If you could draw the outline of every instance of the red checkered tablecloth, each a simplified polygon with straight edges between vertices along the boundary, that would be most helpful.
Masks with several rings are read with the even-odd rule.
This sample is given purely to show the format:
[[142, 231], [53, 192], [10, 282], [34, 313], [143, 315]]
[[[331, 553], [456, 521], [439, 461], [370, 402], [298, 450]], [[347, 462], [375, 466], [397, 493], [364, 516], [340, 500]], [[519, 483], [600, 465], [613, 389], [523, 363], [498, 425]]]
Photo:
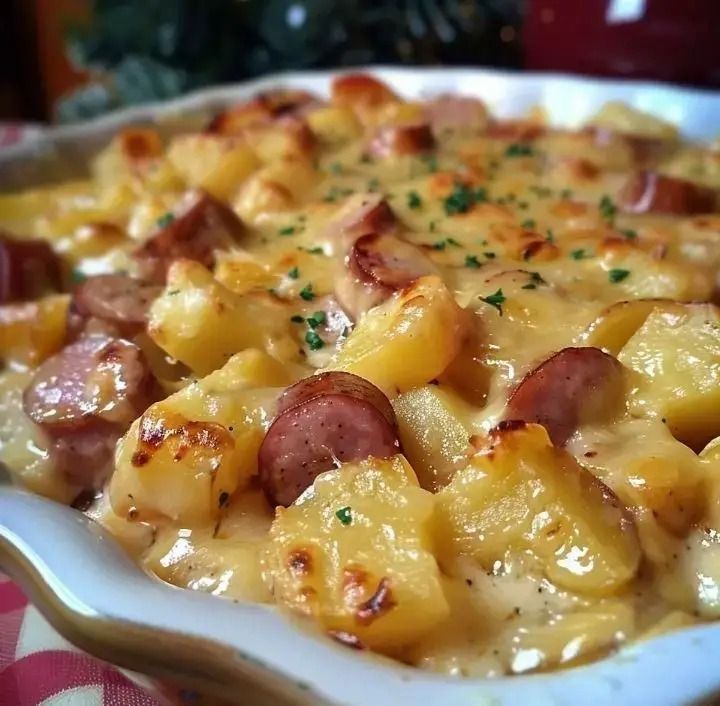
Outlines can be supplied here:
[[54, 631], [16, 585], [0, 574], [0, 706], [160, 706], [160, 701], [130, 681], [117, 670], [77, 650]]

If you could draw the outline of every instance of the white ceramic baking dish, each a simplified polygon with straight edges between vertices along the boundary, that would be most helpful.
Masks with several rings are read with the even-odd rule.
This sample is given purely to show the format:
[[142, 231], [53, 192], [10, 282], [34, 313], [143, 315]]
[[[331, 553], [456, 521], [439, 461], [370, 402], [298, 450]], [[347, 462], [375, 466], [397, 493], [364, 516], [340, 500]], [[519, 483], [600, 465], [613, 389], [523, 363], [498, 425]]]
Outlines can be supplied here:
[[[379, 658], [352, 651], [302, 629], [272, 607], [234, 602], [174, 588], [147, 576], [131, 563], [105, 533], [79, 513], [10, 487], [0, 476], [0, 567], [21, 583], [56, 629], [86, 651], [126, 668], [161, 678], [168, 678], [244, 704], [346, 704], [354, 706], [417, 706], [422, 703], [449, 706], [529, 706], [589, 704], [596, 706], [670, 705], [720, 701], [720, 624], [695, 627], [627, 647], [614, 656], [594, 664], [550, 674], [487, 680], [450, 678], [416, 670]], [[687, 138], [710, 140], [720, 131], [720, 94], [646, 83], [592, 80], [558, 75], [513, 74], [473, 69], [417, 69], [371, 68], [405, 97], [457, 92], [483, 97], [498, 116], [520, 115], [535, 104], [544, 108], [555, 125], [579, 125], [607, 100], [617, 99], [676, 122]], [[332, 73], [301, 73], [270, 77], [241, 85], [206, 90], [166, 104], [130, 109], [80, 125], [43, 131], [35, 141], [0, 152], [0, 189], [19, 188], [76, 172], [88, 156], [122, 124], [153, 121], [174, 129], [189, 116], [203, 114], [271, 87], [292, 86], [326, 95]]]

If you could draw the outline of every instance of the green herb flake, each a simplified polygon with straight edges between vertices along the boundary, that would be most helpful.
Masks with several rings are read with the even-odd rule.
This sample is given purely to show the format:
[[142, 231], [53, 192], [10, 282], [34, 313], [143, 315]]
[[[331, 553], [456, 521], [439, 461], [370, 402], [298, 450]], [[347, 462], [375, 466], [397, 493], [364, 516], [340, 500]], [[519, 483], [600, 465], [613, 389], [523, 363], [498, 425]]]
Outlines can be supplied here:
[[481, 268], [482, 264], [475, 255], [467, 255], [465, 258], [465, 267], [476, 269]]
[[607, 221], [612, 221], [615, 216], [617, 209], [615, 205], [611, 199], [608, 195], [603, 195], [599, 202], [598, 207], [602, 218]]
[[298, 279], [300, 275], [299, 269], [296, 265], [287, 273], [289, 278], [294, 279]]
[[446, 240], [447, 244], [452, 246], [455, 247], [463, 247], [462, 244], [455, 239], [451, 237], [447, 237]]
[[315, 294], [312, 290], [312, 283], [308, 283], [307, 285], [300, 290], [299, 295], [303, 300], [307, 301], [311, 301], [315, 298]]
[[163, 228], [163, 229], [168, 227], [175, 221], [175, 217], [172, 212], [167, 212], [157, 219], [157, 223], [158, 227]]
[[621, 229], [619, 232], [626, 238], [629, 240], [633, 240], [637, 239], [638, 235], [637, 231], [633, 229]]
[[532, 146], [526, 143], [513, 143], [508, 146], [505, 152], [505, 156], [510, 158], [532, 156], [534, 153]]
[[474, 197], [475, 203], [483, 203], [488, 201], [489, 197], [486, 189], [482, 187], [479, 188], [474, 191]]
[[305, 340], [309, 347], [311, 351], [316, 351], [322, 348], [325, 344], [321, 337], [313, 330], [309, 330], [305, 336]]
[[571, 200], [574, 194], [573, 190], [568, 188], [565, 188], [561, 190], [560, 194], [560, 198], [563, 200]]
[[338, 509], [335, 513], [336, 518], [345, 526], [351, 525], [352, 519], [352, 512], [350, 506], [345, 506], [345, 507]]
[[299, 315], [294, 315], [289, 319], [294, 323], [304, 323], [305, 320], [303, 316]]
[[532, 219], [527, 219], [521, 223], [521, 227], [526, 230], [533, 230], [536, 226], [536, 221]]
[[407, 204], [408, 208], [413, 209], [419, 209], [422, 205], [422, 200], [419, 194], [415, 191], [411, 191], [407, 193]]
[[306, 248], [305, 251], [311, 254], [324, 254], [324, 250], [322, 246], [315, 246], [310, 248]]
[[175, 296], [180, 293], [180, 290], [178, 289], [174, 289], [169, 291], [166, 293], [170, 296]]
[[487, 252], [484, 252], [483, 255], [488, 259], [495, 259], [496, 257], [496, 253], [494, 252], [489, 252], [491, 251]]
[[71, 271], [71, 281], [75, 284], [79, 284], [83, 282], [87, 279], [87, 275], [80, 270], [76, 268]]
[[630, 270], [615, 268], [608, 271], [608, 278], [611, 283], [618, 283], [624, 281], [630, 274]]
[[367, 186], [368, 190], [372, 192], [374, 192], [378, 190], [380, 186], [380, 182], [377, 178], [373, 178], [368, 181]]
[[581, 260], [591, 256], [583, 249], [581, 248], [570, 252], [570, 257], [575, 260]]
[[438, 170], [437, 157], [433, 154], [422, 154], [421, 159], [426, 165], [429, 172], [433, 173]]
[[282, 236], [289, 236], [295, 234], [296, 230], [297, 229], [293, 226], [288, 226], [282, 228], [278, 230], [278, 234]]
[[555, 237], [554, 233], [552, 229], [548, 229], [546, 233], [546, 238], [545, 238], [547, 242], [554, 243], [555, 241]]
[[537, 288], [537, 284], [531, 282], [527, 284], [522, 286], [521, 289], [528, 290], [533, 290]]
[[502, 304], [507, 300], [503, 293], [501, 288], [494, 293], [486, 297], [480, 297], [481, 300], [497, 309], [501, 317], [503, 315]]
[[343, 173], [343, 169], [344, 169], [342, 164], [338, 162], [334, 162], [329, 165], [329, 171], [334, 174], [338, 175]]
[[323, 311], [317, 311], [306, 319], [309, 326], [314, 329], [315, 328], [326, 323], [327, 319], [326, 313]]
[[449, 216], [468, 212], [472, 207], [476, 201], [475, 194], [467, 185], [460, 182], [456, 182], [451, 193], [445, 198], [443, 203], [445, 212]]

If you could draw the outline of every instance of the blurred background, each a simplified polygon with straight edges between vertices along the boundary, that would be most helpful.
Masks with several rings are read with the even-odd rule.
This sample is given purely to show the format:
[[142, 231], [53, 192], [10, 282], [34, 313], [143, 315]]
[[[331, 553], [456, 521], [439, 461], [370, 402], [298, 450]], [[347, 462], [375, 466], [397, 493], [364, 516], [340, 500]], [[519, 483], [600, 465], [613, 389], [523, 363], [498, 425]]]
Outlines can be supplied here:
[[171, 97], [205, 85], [238, 81], [267, 72], [376, 63], [418, 65], [478, 65], [518, 70], [551, 70], [605, 76], [654, 79], [710, 88], [720, 88], [720, 0], [0, 0], [0, 121], [75, 121], [127, 105]]

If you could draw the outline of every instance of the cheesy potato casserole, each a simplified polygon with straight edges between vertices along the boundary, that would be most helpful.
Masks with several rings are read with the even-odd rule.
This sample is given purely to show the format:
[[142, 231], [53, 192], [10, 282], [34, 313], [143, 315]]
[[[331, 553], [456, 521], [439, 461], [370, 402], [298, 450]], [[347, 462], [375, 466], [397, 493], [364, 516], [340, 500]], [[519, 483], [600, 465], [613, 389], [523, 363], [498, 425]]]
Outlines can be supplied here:
[[116, 536], [147, 572], [171, 584], [237, 600], [276, 604], [349, 648], [376, 651], [417, 667], [457, 675], [499, 675], [560, 668], [599, 658], [625, 643], [720, 616], [720, 314], [714, 302], [720, 261], [720, 150], [683, 142], [673, 126], [621, 104], [608, 103], [587, 126], [577, 130], [552, 128], [538, 111], [518, 120], [497, 120], [480, 99], [453, 94], [408, 102], [370, 75], [336, 77], [329, 101], [298, 91], [274, 91], [229, 108], [199, 130], [164, 139], [153, 127], [124, 128], [93, 162], [89, 179], [0, 196], [0, 460], [19, 484], [87, 512]]

